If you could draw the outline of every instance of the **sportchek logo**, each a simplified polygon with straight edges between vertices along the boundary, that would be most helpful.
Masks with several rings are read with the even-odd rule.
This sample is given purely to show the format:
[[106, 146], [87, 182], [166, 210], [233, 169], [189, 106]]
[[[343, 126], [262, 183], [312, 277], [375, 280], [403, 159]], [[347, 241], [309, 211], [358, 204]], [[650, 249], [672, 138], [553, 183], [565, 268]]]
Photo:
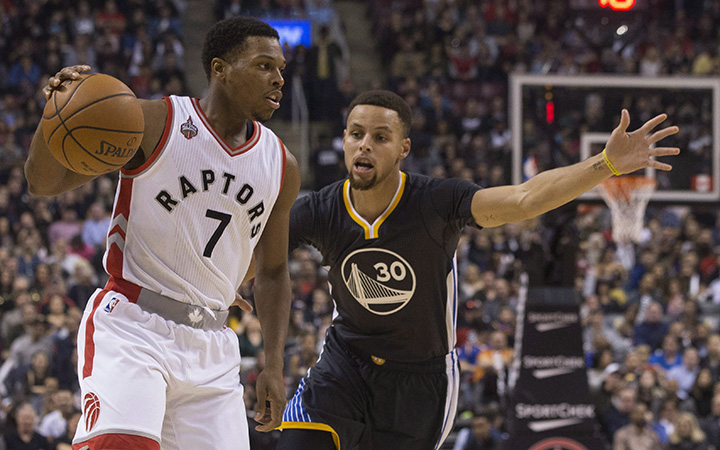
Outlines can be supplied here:
[[559, 312], [553, 313], [544, 313], [530, 312], [527, 317], [528, 323], [535, 324], [535, 327], [538, 332], [545, 332], [564, 328], [578, 322], [578, 315], [574, 313], [563, 313]]
[[525, 420], [531, 419], [526, 426], [535, 432], [542, 432], [579, 424], [588, 419], [593, 419], [595, 416], [594, 405], [590, 404], [570, 404], [566, 403], [552, 404], [530, 404], [518, 403], [515, 407], [515, 415], [517, 419]]
[[561, 403], [546, 405], [530, 405], [523, 403], [518, 403], [515, 407], [515, 417], [519, 419], [531, 419], [526, 426], [536, 433], [539, 433], [580, 424], [584, 421], [595, 417], [595, 405], [572, 405], [568, 403]]
[[582, 357], [570, 357], [560, 355], [556, 356], [523, 356], [522, 361], [524, 369], [535, 369], [532, 373], [536, 379], [544, 379], [574, 372], [576, 370], [585, 369], [585, 363]]
[[567, 403], [551, 404], [532, 404], [518, 403], [515, 407], [515, 414], [518, 419], [566, 419], [570, 418], [587, 419], [591, 419], [595, 417], [594, 405], [590, 404], [571, 404]]

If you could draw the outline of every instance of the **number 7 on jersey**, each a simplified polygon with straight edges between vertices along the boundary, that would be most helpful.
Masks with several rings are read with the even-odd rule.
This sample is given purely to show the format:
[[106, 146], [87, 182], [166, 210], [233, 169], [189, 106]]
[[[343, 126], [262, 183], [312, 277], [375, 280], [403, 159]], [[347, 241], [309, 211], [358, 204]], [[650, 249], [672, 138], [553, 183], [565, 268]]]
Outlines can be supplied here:
[[203, 254], [203, 256], [210, 258], [214, 249], [227, 226], [232, 218], [230, 214], [208, 209], [205, 216], [220, 221], [217, 228], [210, 238], [205, 247]]

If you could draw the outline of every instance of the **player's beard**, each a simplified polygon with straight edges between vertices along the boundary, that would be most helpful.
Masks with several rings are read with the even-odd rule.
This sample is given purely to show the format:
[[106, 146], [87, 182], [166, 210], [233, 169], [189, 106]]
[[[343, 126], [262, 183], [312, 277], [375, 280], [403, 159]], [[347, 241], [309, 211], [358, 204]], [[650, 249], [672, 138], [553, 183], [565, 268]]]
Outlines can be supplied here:
[[350, 181], [350, 185], [352, 189], [361, 191], [368, 190], [375, 186], [377, 182], [377, 172], [368, 180], [363, 180], [356, 178], [351, 171], [349, 177]]
[[[372, 188], [378, 184], [383, 181], [391, 174], [393, 169], [386, 171], [379, 179], [377, 170], [369, 180], [363, 180], [355, 177], [351, 169], [349, 172], [350, 187], [355, 190], [363, 191], [368, 190]], [[393, 167], [397, 167], [399, 163], [400, 159], [398, 158], [395, 163]]]

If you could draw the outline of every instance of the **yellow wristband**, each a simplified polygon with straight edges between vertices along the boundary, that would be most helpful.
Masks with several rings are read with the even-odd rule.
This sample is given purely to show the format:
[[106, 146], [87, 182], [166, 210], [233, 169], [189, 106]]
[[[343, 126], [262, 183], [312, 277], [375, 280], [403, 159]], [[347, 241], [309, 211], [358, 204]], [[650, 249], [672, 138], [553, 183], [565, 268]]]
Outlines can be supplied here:
[[618, 171], [610, 161], [606, 153], [606, 149], [603, 149], [602, 153], [602, 157], [604, 161], [613, 174], [617, 176], [622, 175], [622, 173]]

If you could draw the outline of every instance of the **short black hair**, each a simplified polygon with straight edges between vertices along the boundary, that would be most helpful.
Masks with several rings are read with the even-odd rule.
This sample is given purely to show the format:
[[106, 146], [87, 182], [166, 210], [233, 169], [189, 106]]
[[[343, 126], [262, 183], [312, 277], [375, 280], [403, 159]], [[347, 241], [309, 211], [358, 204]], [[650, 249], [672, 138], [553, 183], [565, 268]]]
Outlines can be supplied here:
[[225, 58], [231, 52], [245, 45], [248, 37], [256, 36], [280, 39], [277, 31], [267, 23], [251, 17], [235, 17], [219, 21], [213, 25], [206, 35], [202, 51], [202, 63], [209, 81], [211, 71], [210, 64], [213, 58]]
[[384, 90], [374, 90], [364, 92], [356, 96], [350, 104], [348, 108], [348, 116], [355, 106], [362, 105], [369, 105], [378, 106], [396, 111], [403, 128], [403, 137], [408, 137], [412, 121], [412, 112], [410, 107], [405, 100], [398, 95], [390, 91]]

